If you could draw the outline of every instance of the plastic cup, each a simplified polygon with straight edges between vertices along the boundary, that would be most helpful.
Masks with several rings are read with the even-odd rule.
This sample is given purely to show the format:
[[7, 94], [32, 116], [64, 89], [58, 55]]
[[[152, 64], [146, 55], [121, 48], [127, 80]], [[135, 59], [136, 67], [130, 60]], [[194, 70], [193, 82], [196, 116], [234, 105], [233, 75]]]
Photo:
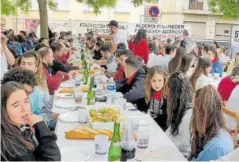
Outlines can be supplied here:
[[78, 104], [82, 103], [83, 93], [84, 92], [82, 92], [80, 87], [76, 87], [78, 88], [74, 88], [74, 95], [75, 103]]
[[105, 135], [99, 135], [95, 136], [95, 153], [99, 155], [103, 155], [107, 154], [108, 149], [109, 145], [109, 137]]
[[75, 85], [76, 87], [81, 85], [82, 76], [78, 74], [77, 73], [75, 80]]
[[137, 134], [137, 147], [141, 149], [147, 149], [149, 144], [149, 140], [150, 134], [147, 129], [139, 129], [138, 133]]
[[81, 123], [86, 123], [87, 121], [88, 114], [87, 110], [83, 109], [79, 109], [78, 112], [78, 122]]

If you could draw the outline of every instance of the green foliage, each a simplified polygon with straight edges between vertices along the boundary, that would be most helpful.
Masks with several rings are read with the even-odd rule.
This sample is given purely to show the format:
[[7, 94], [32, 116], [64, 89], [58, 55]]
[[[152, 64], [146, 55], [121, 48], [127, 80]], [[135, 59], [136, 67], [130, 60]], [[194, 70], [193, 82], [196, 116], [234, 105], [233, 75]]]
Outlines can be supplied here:
[[137, 7], [141, 5], [145, 2], [150, 3], [157, 3], [161, 0], [132, 0], [133, 5], [136, 7]]
[[53, 1], [55, 0], [48, 0], [47, 4], [48, 2], [48, 6], [52, 11], [53, 9], [53, 11], [57, 9], [57, 4]]
[[208, 0], [210, 8], [214, 13], [219, 13], [220, 15], [220, 13], [224, 15], [225, 17], [229, 18], [238, 19], [239, 17], [239, 0]]
[[[19, 9], [22, 13], [28, 13], [28, 12], [31, 7], [31, 1], [29, 0], [1, 0], [1, 14], [4, 15], [16, 15]], [[77, 2], [86, 4], [87, 5], [93, 8], [95, 14], [99, 14], [100, 13], [100, 9], [105, 8], [112, 8], [116, 6], [117, 0], [76, 0]], [[147, 2], [152, 2], [156, 3], [160, 1], [158, 0], [132, 0], [133, 5], [136, 7], [137, 7], [141, 5], [146, 1]], [[47, 3], [48, 3], [48, 7], [52, 10], [56, 10], [57, 9], [57, 5], [54, 0], [48, 0]]]
[[30, 0], [1, 0], [1, 15], [16, 15], [19, 9], [22, 13], [28, 13], [30, 6], [31, 8], [31, 4]]
[[[1, 15], [15, 15], [20, 11], [22, 13], [28, 14], [26, 13], [28, 13], [30, 8], [31, 8], [31, 0], [1, 0]], [[55, 0], [48, 0], [47, 3], [50, 9], [52, 10], [56, 10], [57, 6], [57, 4], [53, 1]]]

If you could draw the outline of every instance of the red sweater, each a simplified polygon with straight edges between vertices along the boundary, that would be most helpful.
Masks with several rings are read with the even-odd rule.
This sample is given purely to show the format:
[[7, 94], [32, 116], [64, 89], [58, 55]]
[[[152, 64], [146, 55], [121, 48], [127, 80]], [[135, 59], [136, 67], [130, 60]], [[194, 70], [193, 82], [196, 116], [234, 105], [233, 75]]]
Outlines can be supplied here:
[[228, 101], [229, 97], [230, 97], [231, 93], [235, 87], [239, 84], [239, 82], [233, 82], [230, 77], [226, 77], [224, 78], [220, 81], [220, 82], [218, 86], [218, 91], [220, 94], [223, 100], [224, 101]]
[[44, 68], [44, 72], [47, 79], [47, 82], [50, 95], [54, 95], [54, 91], [58, 89], [62, 81], [70, 79], [67, 77], [69, 76], [67, 76], [62, 79], [63, 75], [63, 73], [61, 72], [57, 72], [57, 74], [53, 76], [49, 73], [47, 68], [45, 66]]
[[142, 39], [139, 43], [134, 43], [133, 41], [129, 41], [129, 48], [134, 55], [137, 56], [141, 57], [144, 61], [145, 65], [146, 64], [148, 63], [149, 51], [148, 44], [146, 40]]

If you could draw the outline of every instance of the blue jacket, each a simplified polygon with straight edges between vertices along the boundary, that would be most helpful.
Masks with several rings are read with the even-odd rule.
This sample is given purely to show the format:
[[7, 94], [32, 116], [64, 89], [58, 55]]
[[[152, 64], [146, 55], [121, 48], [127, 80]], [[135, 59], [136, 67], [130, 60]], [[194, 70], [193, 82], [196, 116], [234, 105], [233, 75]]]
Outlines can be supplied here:
[[195, 161], [206, 161], [215, 160], [223, 156], [224, 156], [233, 151], [234, 147], [233, 141], [231, 136], [227, 131], [222, 129], [223, 130], [220, 130], [218, 135], [211, 139], [204, 147], [202, 151], [201, 151], [196, 159], [192, 159]]
[[7, 44], [8, 48], [14, 51], [15, 51], [15, 52], [19, 58], [20, 57], [22, 56], [24, 51], [23, 50], [23, 45], [22, 47], [21, 43], [15, 42], [13, 43], [9, 43]]
[[215, 73], [219, 73], [219, 76], [222, 77], [223, 75], [223, 64], [219, 61], [218, 61], [212, 64], [212, 71], [211, 72], [213, 76]]
[[42, 116], [43, 120], [47, 123], [52, 120], [53, 120], [51, 116], [52, 116], [51, 107], [52, 109], [52, 101], [50, 96], [49, 93], [48, 89], [45, 90], [38, 87], [35, 87], [32, 92], [29, 96], [30, 100], [31, 108], [32, 113], [38, 115]]

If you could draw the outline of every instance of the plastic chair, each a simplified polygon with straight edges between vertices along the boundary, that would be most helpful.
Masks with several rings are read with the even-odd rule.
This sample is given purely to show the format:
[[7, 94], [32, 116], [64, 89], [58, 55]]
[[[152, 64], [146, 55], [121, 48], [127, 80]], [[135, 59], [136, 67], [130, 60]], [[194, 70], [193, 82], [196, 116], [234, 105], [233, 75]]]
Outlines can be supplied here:
[[232, 135], [235, 147], [236, 149], [239, 145], [238, 137], [239, 133], [239, 114], [238, 112], [234, 112], [230, 110], [225, 107], [223, 107], [223, 112], [227, 115], [235, 119], [236, 121], [236, 128], [234, 130], [230, 130]]

